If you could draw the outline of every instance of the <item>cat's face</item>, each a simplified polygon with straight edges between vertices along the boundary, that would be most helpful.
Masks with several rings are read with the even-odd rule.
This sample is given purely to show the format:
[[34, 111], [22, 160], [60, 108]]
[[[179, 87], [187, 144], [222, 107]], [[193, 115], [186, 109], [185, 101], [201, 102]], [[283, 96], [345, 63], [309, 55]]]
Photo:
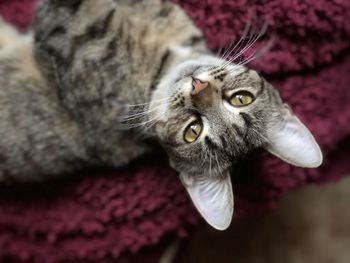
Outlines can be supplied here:
[[314, 167], [320, 165], [322, 158], [320, 150], [309, 131], [305, 127], [282, 101], [277, 91], [253, 70], [231, 64], [208, 57], [197, 60], [185, 62], [164, 78], [152, 98], [151, 109], [153, 113], [152, 117], [158, 120], [154, 127], [162, 145], [168, 153], [171, 166], [179, 172], [182, 181], [199, 211], [210, 224], [219, 229], [225, 229], [230, 222], [233, 210], [233, 198], [229, 172], [233, 162], [236, 158], [245, 154], [253, 149], [261, 146], [288, 162], [302, 167]]
[[229, 168], [236, 157], [244, 155], [250, 150], [262, 145], [266, 133], [265, 124], [268, 115], [273, 114], [278, 107], [282, 107], [281, 102], [275, 90], [268, 87], [264, 80], [254, 71], [241, 67], [236, 68], [232, 67], [223, 68], [209, 64], [189, 64], [178, 72], [163, 96], [169, 98], [164, 101], [160, 101], [153, 107], [160, 107], [156, 114], [161, 114], [161, 120], [158, 124], [159, 135], [162, 139], [162, 144], [169, 153], [171, 162], [175, 169], [184, 170], [189, 174], [194, 176], [199, 173], [207, 172], [214, 176], [218, 176]]

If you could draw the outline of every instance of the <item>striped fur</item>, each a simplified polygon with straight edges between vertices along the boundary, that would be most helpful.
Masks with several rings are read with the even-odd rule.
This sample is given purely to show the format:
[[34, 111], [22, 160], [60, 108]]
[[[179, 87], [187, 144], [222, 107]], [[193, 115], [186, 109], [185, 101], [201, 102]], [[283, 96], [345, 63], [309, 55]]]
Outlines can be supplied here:
[[[39, 1], [33, 25], [34, 37], [21, 35], [3, 21], [0, 24], [0, 128], [1, 132], [0, 145], [0, 181], [28, 181], [49, 178], [57, 174], [68, 173], [84, 167], [105, 165], [118, 166], [125, 164], [149, 150], [149, 146], [140, 138], [138, 131], [125, 131], [119, 120], [131, 112], [129, 105], [149, 102], [151, 93], [168, 67], [177, 59], [169, 46], [183, 46], [206, 52], [201, 33], [178, 6], [158, 0], [137, 1], [125, 0], [115, 1], [109, 0], [45, 0]], [[12, 48], [16, 42], [16, 48]]]
[[[227, 63], [217, 59], [206, 49], [201, 33], [180, 8], [169, 2], [158, 0], [44, 0], [39, 2], [33, 26], [34, 37], [20, 35], [2, 21], [0, 28], [0, 90], [0, 181], [27, 181], [46, 178], [56, 174], [68, 173], [84, 167], [104, 165], [121, 166], [150, 150], [148, 141], [157, 142], [167, 151], [172, 166], [180, 172], [185, 171], [192, 175], [209, 171], [211, 175], [219, 176], [230, 168], [235, 159], [266, 143], [266, 132], [269, 124], [280, 117], [285, 108], [276, 90], [255, 72], [239, 66], [234, 71], [222, 66]], [[247, 87], [255, 97], [255, 103], [235, 114], [222, 107], [227, 93]], [[183, 142], [183, 131], [190, 118], [205, 118], [208, 132], [202, 139], [192, 145]], [[208, 75], [210, 87], [194, 99], [185, 92], [193, 75]], [[8, 49], [13, 43], [17, 43], [18, 49]], [[9, 39], [4, 40], [6, 30]], [[169, 96], [165, 103], [165, 93]]]

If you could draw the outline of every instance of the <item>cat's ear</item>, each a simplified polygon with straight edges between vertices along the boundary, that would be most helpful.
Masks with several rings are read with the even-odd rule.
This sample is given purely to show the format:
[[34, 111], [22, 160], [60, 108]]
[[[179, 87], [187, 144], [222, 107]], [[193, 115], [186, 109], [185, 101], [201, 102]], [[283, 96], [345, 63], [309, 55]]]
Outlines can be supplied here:
[[270, 126], [267, 131], [268, 143], [265, 147], [269, 152], [289, 163], [296, 166], [308, 168], [313, 168], [321, 165], [323, 158], [320, 148], [311, 133], [289, 109], [285, 109], [285, 112], [281, 119]]
[[231, 181], [229, 174], [227, 173], [224, 177], [202, 176], [190, 177], [184, 174], [180, 174], [180, 178], [195, 206], [204, 219], [213, 227], [218, 230], [223, 230], [227, 229], [231, 222], [233, 214], [234, 202]]

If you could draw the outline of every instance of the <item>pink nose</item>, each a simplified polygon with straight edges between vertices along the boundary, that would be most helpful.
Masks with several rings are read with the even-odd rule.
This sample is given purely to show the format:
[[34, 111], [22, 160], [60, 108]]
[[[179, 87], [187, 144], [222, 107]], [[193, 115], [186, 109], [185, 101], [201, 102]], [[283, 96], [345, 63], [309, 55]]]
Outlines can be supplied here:
[[208, 82], [204, 82], [198, 79], [192, 78], [193, 79], [192, 82], [192, 89], [191, 93], [192, 95], [196, 95], [206, 88], [207, 88], [209, 84]]

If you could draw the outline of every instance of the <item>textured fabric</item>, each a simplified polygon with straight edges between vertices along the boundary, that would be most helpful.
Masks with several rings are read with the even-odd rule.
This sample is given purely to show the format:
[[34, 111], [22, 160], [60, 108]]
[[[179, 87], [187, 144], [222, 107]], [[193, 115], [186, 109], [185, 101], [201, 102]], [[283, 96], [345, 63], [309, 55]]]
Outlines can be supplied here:
[[[273, 207], [284, 192], [308, 183], [333, 181], [350, 172], [350, 32], [350, 0], [284, 0], [258, 1], [238, 0], [233, 1], [215, 0], [200, 1], [194, 0], [175, 0], [188, 12], [203, 31], [210, 47], [215, 50], [240, 36], [252, 10], [270, 26], [266, 38], [274, 38], [272, 49], [261, 59], [250, 64], [265, 75], [281, 92], [282, 96], [314, 134], [324, 153], [325, 161], [321, 168], [308, 170], [290, 166], [262, 151], [253, 154], [240, 162], [234, 169], [233, 177], [236, 200], [236, 216], [245, 216]], [[122, 170], [106, 172], [92, 172], [71, 176], [64, 183], [29, 187], [25, 189], [1, 189], [0, 198], [0, 259], [14, 258], [22, 262], [54, 262], [77, 259], [91, 260], [109, 257], [117, 258], [122, 252], [135, 252], [143, 247], [158, 243], [166, 234], [186, 235], [200, 220], [173, 171], [167, 166], [165, 157], [163, 161], [155, 160], [140, 162]], [[0, 0], [0, 14], [23, 29], [31, 20], [33, 0]]]

